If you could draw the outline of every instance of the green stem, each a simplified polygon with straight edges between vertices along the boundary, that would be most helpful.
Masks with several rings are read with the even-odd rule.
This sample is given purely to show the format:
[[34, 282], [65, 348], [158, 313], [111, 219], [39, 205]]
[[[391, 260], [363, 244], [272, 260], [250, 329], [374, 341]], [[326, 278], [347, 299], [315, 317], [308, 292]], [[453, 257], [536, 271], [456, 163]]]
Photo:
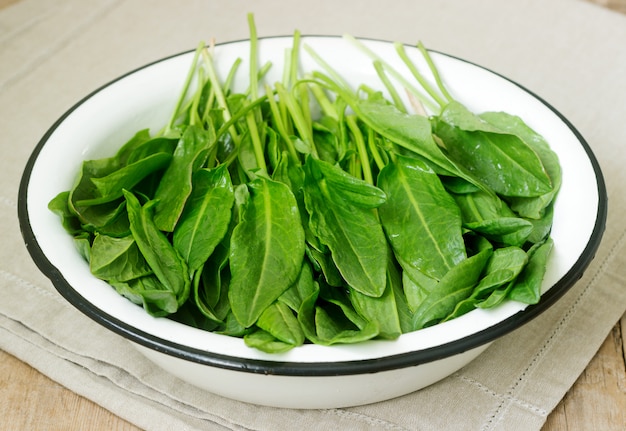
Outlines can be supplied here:
[[406, 114], [406, 109], [404, 104], [398, 93], [385, 73], [384, 68], [381, 62], [376, 59], [373, 64], [379, 78], [389, 93], [397, 109], [402, 112]]
[[274, 123], [275, 126], [279, 134], [284, 141], [290, 155], [294, 161], [299, 161], [297, 153], [285, 126], [278, 104], [273, 96], [273, 92], [271, 88], [266, 84], [265, 86], [267, 98]]
[[225, 94], [227, 93], [231, 90], [231, 86], [237, 71], [242, 61], [241, 58], [237, 58], [234, 62], [230, 69], [228, 74], [222, 86], [223, 90]]
[[431, 57], [429, 53], [420, 41], [417, 46], [424, 58], [427, 63], [436, 82], [438, 87], [444, 96], [450, 101], [455, 100], [450, 94], [447, 89], [444, 85], [438, 70], [434, 64]]
[[307, 130], [312, 130], [312, 118], [310, 108], [310, 96], [308, 90], [308, 86], [302, 82], [294, 84], [293, 92], [297, 91], [299, 98], [299, 104], [302, 114], [302, 119], [306, 122], [306, 126]]
[[357, 123], [356, 116], [352, 115], [348, 115], [346, 118], [346, 122], [353, 136], [360, 162], [364, 180], [373, 186], [374, 182], [371, 167], [369, 160], [369, 156], [362, 133]]
[[318, 159], [318, 156], [313, 139], [312, 131], [308, 124], [308, 122], [304, 117], [300, 108], [294, 96], [289, 92], [285, 88], [282, 84], [276, 83], [275, 87], [281, 101], [285, 104], [295, 126], [299, 133], [302, 140], [311, 147], [312, 155]]
[[290, 69], [291, 48], [286, 48], [284, 54], [284, 59], [283, 57], [284, 65], [282, 73], [282, 79], [281, 81], [285, 87], [289, 87]]
[[334, 87], [342, 87], [342, 89], [346, 91], [351, 92], [351, 87], [347, 81], [339, 74], [320, 56], [309, 46], [305, 44], [304, 48], [311, 57], [328, 73], [331, 79], [331, 82], [334, 81]]
[[288, 73], [286, 74], [287, 80], [284, 84], [286, 88], [291, 88], [296, 82], [298, 78], [298, 71], [297, 69], [299, 61], [300, 49], [300, 40], [301, 36], [299, 31], [295, 30], [293, 37], [293, 42], [292, 47], [290, 51], [290, 57]]
[[196, 72], [197, 68], [197, 64], [200, 53], [204, 51], [205, 43], [201, 41], [198, 45], [195, 51], [191, 66], [188, 71], [186, 78], [184, 82], [183, 87], [169, 121], [166, 126], [164, 134], [168, 134], [172, 129], [177, 118], [178, 118], [180, 109], [183, 103], [186, 96], [192, 80]]
[[198, 110], [199, 105], [203, 90], [204, 77], [201, 68], [198, 71], [198, 88], [192, 100], [191, 106], [189, 110], [189, 117], [190, 125], [196, 125], [197, 123], [201, 123], [202, 119], [199, 117]]
[[224, 122], [216, 133], [216, 138], [218, 139], [225, 133], [229, 133], [236, 123], [242, 119], [248, 112], [256, 108], [266, 101], [267, 96], [262, 96], [257, 99], [248, 103], [237, 112], [234, 116], [230, 117], [228, 121]]
[[225, 123], [231, 124], [228, 130], [236, 146], [239, 146], [240, 141], [240, 137], [235, 127], [234, 122], [230, 123], [231, 116], [226, 99], [215, 70], [212, 57], [207, 48], [202, 51], [205, 65], [207, 70], [207, 74], [213, 88], [218, 105], [218, 107], [222, 109], [223, 118]]
[[375, 134], [374, 129], [368, 128], [368, 139], [367, 139], [369, 150], [372, 155], [373, 159], [375, 162], [379, 171], [383, 169], [386, 164], [382, 158], [376, 144], [375, 138]]
[[370, 49], [361, 42], [349, 35], [345, 35], [344, 37], [367, 55], [374, 60], [378, 60], [387, 71], [411, 93], [417, 98], [429, 109], [433, 112], [438, 112], [439, 108], [430, 98], [419, 90], [402, 75]]
[[338, 119], [338, 115], [337, 111], [335, 107], [331, 101], [317, 81], [312, 80], [312, 77], [308, 76], [305, 80], [310, 81], [309, 87], [319, 106], [323, 114], [332, 118]]
[[265, 157], [264, 152], [263, 145], [260, 138], [256, 121], [256, 116], [254, 110], [249, 110], [246, 115], [246, 121], [248, 128], [250, 137], [253, 145], [253, 149], [258, 167], [262, 170], [263, 173], [267, 174], [267, 166], [265, 162]]
[[215, 92], [211, 84], [211, 87], [209, 95], [207, 98], [204, 109], [202, 121], [206, 121], [209, 116], [210, 111], [215, 102]]
[[251, 98], [255, 101], [258, 97], [258, 70], [257, 72], [258, 64], [258, 42], [257, 38], [256, 27], [253, 14], [249, 12], [248, 16], [248, 20], [250, 37], [250, 56], [249, 60], [250, 64], [250, 90]]
[[419, 71], [415, 65], [408, 57], [406, 53], [404, 45], [398, 42], [397, 41], [394, 45], [398, 54], [412, 74], [420, 84], [433, 99], [443, 108], [447, 103], [447, 101], [443, 99], [424, 77]]

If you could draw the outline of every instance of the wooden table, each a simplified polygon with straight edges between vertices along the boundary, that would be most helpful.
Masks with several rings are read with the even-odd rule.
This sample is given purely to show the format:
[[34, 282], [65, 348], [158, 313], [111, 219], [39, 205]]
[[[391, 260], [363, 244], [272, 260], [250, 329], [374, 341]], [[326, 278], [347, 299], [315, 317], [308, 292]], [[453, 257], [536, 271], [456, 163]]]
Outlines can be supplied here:
[[[137, 430], [139, 429], [96, 404], [76, 394], [53, 381], [18, 359], [0, 350], [0, 429], [5, 429], [2, 424], [11, 424], [11, 430], [98, 430], [121, 431]], [[605, 431], [626, 429], [626, 324], [626, 313], [616, 325], [586, 369], [548, 419], [542, 431], [573, 431], [600, 430]], [[588, 0], [619, 12], [626, 13], [626, 0]], [[0, 8], [5, 7], [19, 0], [0, 0]]]

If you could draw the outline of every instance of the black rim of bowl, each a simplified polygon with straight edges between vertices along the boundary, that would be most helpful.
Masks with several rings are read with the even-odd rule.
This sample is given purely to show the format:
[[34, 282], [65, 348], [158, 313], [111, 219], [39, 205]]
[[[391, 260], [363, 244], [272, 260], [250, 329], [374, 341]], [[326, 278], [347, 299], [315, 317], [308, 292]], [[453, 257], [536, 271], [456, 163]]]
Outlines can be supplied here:
[[[432, 51], [490, 72], [511, 83], [538, 100], [553, 112], [570, 129], [584, 149], [596, 175], [599, 201], [595, 224], [589, 242], [571, 269], [544, 294], [538, 304], [533, 305], [484, 330], [451, 342], [422, 350], [378, 358], [356, 361], [303, 363], [271, 361], [243, 358], [213, 353], [179, 344], [139, 330], [102, 311], [75, 291], [59, 271], [44, 255], [31, 228], [27, 204], [28, 189], [32, 170], [40, 152], [50, 137], [64, 120], [91, 97], [126, 77], [151, 66], [193, 52], [186, 51], [154, 61], [120, 76], [93, 91], [78, 102], [61, 116], [44, 135], [33, 151], [27, 163], [19, 186], [18, 205], [18, 217], [23, 238], [33, 260], [38, 267], [52, 282], [59, 293], [76, 308], [96, 322], [135, 343], [161, 353], [200, 364], [237, 371], [273, 375], [296, 376], [326, 376], [364, 374], [391, 370], [424, 364], [463, 353], [484, 345], [522, 326], [546, 310], [562, 296], [579, 280], [595, 256], [605, 230], [608, 200], [605, 183], [598, 161], [584, 138], [568, 120], [552, 106], [536, 94], [514, 81], [494, 71], [466, 60], [442, 52]], [[259, 39], [283, 38], [292, 36], [273, 36]], [[246, 41], [239, 40], [220, 44], [227, 45]], [[368, 39], [379, 42], [390, 43], [379, 39]], [[338, 36], [320, 36], [333, 38]], [[309, 35], [305, 37], [319, 37]]]

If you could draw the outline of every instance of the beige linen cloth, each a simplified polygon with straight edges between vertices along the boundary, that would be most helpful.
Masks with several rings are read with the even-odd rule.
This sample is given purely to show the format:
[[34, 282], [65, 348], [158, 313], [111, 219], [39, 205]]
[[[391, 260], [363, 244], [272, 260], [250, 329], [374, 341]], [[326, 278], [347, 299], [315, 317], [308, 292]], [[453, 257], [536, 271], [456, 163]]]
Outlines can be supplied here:
[[[537, 430], [581, 373], [626, 307], [625, 188], [626, 140], [626, 17], [579, 0], [479, 0], [335, 1], [290, 2], [286, 0], [232, 1], [48, 0], [22, 0], [0, 11], [0, 277], [0, 347], [76, 392], [92, 400], [138, 426], [150, 430], [270, 430], [295, 429], [318, 430]], [[198, 41], [214, 37], [219, 41], [248, 38], [246, 12], [254, 12], [260, 36], [289, 35], [297, 28], [305, 34], [347, 34], [413, 43], [421, 40], [429, 47], [467, 59], [497, 71], [533, 90], [566, 116], [584, 136], [600, 161], [607, 184], [610, 205], [606, 234], [595, 259], [582, 278], [552, 309], [495, 343], [473, 363], [448, 378], [421, 391], [390, 401], [355, 408], [303, 411], [266, 408], [225, 399], [184, 384], [145, 360], [127, 341], [97, 325], [65, 302], [32, 262], [22, 242], [16, 215], [17, 188], [26, 160], [49, 126], [80, 98], [120, 74], [167, 55], [194, 48]]]

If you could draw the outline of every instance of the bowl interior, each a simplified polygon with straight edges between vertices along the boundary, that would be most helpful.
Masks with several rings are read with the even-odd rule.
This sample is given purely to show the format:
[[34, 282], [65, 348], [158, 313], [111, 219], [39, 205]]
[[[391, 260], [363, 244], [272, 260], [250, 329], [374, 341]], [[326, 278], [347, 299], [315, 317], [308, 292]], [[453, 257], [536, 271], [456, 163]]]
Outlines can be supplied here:
[[[578, 279], [593, 256], [601, 237], [606, 209], [606, 198], [601, 173], [590, 149], [572, 125], [553, 108], [524, 88], [497, 74], [468, 62], [440, 53], [431, 54], [453, 96], [474, 111], [503, 111], [518, 115], [545, 137], [559, 157], [563, 172], [563, 185], [556, 204], [552, 236], [555, 244], [543, 285], [543, 292], [552, 291], [538, 304], [521, 313], [526, 307], [522, 304], [509, 301], [494, 309], [473, 311], [454, 320], [402, 336], [396, 341], [370, 341], [361, 344], [329, 347], [306, 345], [283, 354], [268, 354], [246, 347], [241, 339], [209, 333], [162, 318], [156, 319], [116, 293], [114, 289], [91, 275], [87, 264], [76, 250], [71, 237], [64, 231], [57, 216], [47, 210], [47, 203], [58, 193], [71, 187], [83, 160], [113, 155], [119, 146], [139, 129], [150, 128], [154, 133], [166, 123], [180, 91], [193, 55], [189, 52], [162, 60], [130, 73], [99, 89], [78, 103], [51, 128], [38, 145], [27, 167], [20, 192], [21, 224], [30, 252], [39, 266], [54, 282], [57, 289], [77, 307], [106, 326], [141, 344], [197, 361], [211, 363], [213, 355], [235, 361], [239, 358], [262, 361], [278, 368], [287, 363], [322, 363], [370, 360], [388, 356], [418, 355], [410, 359], [416, 363], [427, 359], [418, 352], [430, 351], [432, 357], [454, 354], [488, 341], [520, 325], [544, 309]], [[365, 83], [375, 88], [382, 88], [369, 59], [340, 37], [303, 37], [302, 42], [310, 46], [352, 83]], [[219, 73], [223, 78], [236, 58], [243, 59], [234, 86], [242, 89], [247, 87], [248, 41], [241, 41], [216, 46], [215, 55]], [[259, 40], [259, 61], [271, 61], [273, 65], [266, 79], [270, 82], [281, 80], [284, 51], [291, 46], [292, 37], [276, 37]], [[392, 43], [368, 40], [364, 43], [399, 70], [406, 70], [397, 58]], [[320, 68], [303, 50], [300, 68], [308, 71]], [[408, 53], [418, 65], [424, 65], [416, 48], [407, 48]]]

